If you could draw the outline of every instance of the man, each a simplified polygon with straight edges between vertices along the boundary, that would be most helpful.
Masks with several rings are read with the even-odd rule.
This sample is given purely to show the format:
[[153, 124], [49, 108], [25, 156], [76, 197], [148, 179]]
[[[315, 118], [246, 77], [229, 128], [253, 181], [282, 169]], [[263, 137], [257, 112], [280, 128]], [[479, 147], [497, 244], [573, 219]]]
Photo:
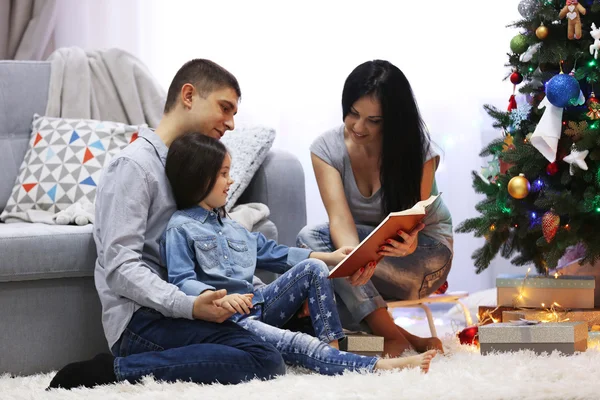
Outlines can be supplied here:
[[177, 72], [169, 88], [163, 117], [156, 130], [140, 129], [138, 139], [118, 154], [105, 170], [97, 192], [94, 234], [98, 255], [95, 271], [95, 281], [103, 309], [103, 327], [112, 354], [101, 354], [91, 360], [69, 364], [58, 372], [49, 386], [68, 388], [80, 386], [90, 387], [125, 380], [135, 383], [147, 374], [164, 381], [189, 380], [199, 383], [237, 383], [254, 378], [268, 379], [285, 373], [284, 362], [275, 348], [227, 319], [233, 314], [212, 303], [225, 295], [225, 291], [206, 291], [196, 297], [187, 295], [168, 282], [159, 252], [159, 239], [176, 207], [164, 169], [169, 144], [175, 139], [188, 132], [197, 132], [220, 139], [227, 130], [232, 130], [241, 92], [236, 77], [210, 60], [197, 59], [188, 62]]

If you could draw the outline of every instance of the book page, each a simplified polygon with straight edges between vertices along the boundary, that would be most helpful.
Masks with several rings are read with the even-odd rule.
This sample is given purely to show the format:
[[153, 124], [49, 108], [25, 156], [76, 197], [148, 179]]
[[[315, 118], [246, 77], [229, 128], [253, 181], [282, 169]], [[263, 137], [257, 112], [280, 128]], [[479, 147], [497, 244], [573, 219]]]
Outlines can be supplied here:
[[403, 211], [390, 213], [389, 216], [415, 215], [422, 214], [426, 214], [427, 207], [428, 207], [442, 194], [440, 193], [437, 195], [431, 195], [428, 199], [417, 202], [414, 206], [409, 209]]

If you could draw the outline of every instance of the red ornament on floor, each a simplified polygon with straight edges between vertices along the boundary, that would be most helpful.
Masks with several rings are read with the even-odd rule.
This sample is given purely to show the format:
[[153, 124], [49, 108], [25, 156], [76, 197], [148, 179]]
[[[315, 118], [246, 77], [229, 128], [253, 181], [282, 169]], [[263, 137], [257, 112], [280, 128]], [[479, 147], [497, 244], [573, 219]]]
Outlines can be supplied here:
[[446, 293], [446, 292], [448, 288], [448, 282], [446, 281], [433, 293], [436, 294], [442, 294]]
[[479, 344], [478, 337], [478, 326], [471, 326], [464, 329], [460, 332], [458, 333], [458, 337], [461, 344], [464, 345], [477, 345]]

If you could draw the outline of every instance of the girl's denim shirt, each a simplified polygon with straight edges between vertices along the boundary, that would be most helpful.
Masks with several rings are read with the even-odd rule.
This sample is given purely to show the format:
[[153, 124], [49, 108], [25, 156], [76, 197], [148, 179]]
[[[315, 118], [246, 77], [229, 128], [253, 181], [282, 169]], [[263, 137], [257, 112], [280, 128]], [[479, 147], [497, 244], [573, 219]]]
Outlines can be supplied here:
[[[197, 206], [192, 208], [176, 211], [171, 218], [160, 243], [161, 257], [168, 270], [168, 281], [187, 294], [196, 296], [206, 290], [226, 289], [228, 294], [235, 293], [255, 293], [252, 281], [256, 268], [278, 273], [282, 273], [309, 257], [311, 250], [278, 245], [275, 241], [267, 239], [262, 233], [250, 232], [236, 222], [228, 218], [222, 218], [215, 212]], [[260, 292], [256, 292], [253, 300], [253, 304], [260, 304], [265, 300], [260, 297]]]

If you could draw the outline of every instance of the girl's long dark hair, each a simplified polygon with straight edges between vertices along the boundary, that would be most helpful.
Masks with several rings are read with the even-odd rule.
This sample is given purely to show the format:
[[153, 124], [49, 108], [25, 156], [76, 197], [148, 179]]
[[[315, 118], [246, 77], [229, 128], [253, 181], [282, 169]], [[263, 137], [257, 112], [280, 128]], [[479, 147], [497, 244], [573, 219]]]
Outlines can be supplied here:
[[342, 97], [343, 120], [348, 114], [353, 104], [359, 99], [365, 96], [374, 96], [381, 104], [383, 120], [382, 132], [383, 136], [382, 151], [380, 161], [380, 176], [382, 196], [382, 216], [409, 208], [421, 199], [420, 191], [425, 155], [429, 150], [430, 138], [421, 116], [409, 82], [401, 70], [389, 62], [382, 60], [372, 60], [364, 63], [355, 68], [345, 81]]
[[228, 152], [225, 146], [218, 140], [193, 131], [174, 140], [169, 147], [165, 169], [179, 210], [196, 206], [201, 201], [206, 198], [213, 188], [224, 160]]

